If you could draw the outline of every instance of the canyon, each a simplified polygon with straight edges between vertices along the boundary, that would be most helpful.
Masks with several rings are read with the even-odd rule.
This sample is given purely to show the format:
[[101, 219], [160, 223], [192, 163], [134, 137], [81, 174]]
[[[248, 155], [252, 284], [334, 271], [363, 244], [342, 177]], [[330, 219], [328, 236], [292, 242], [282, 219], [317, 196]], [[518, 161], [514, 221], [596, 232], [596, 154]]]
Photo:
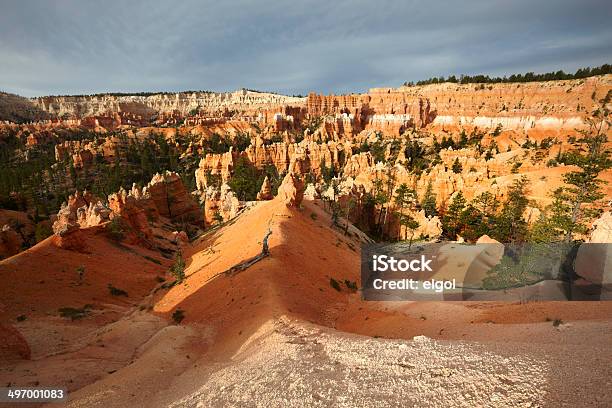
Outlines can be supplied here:
[[[481, 301], [399, 302], [364, 301], [360, 287], [361, 247], [374, 242], [404, 242], [422, 251], [429, 242], [448, 246], [501, 243], [508, 237], [521, 242], [546, 238], [561, 196], [568, 193], [568, 176], [586, 169], [584, 135], [598, 135], [597, 150], [590, 151], [593, 166], [600, 164], [595, 199], [582, 204], [584, 226], [572, 232], [576, 243], [611, 243], [612, 173], [605, 155], [611, 147], [609, 123], [598, 119], [596, 109], [610, 110], [612, 74], [579, 79], [541, 82], [470, 84], [449, 83], [372, 89], [362, 94], [290, 96], [255, 91], [49, 96], [28, 99], [0, 93], [0, 144], [3, 150], [0, 179], [0, 381], [15, 385], [55, 384], [69, 389], [69, 407], [172, 406], [258, 405], [369, 406], [407, 401], [423, 406], [553, 405], [595, 405], [612, 398], [600, 379], [609, 377], [611, 314], [608, 276], [592, 277], [588, 262], [608, 262], [610, 251], [592, 252], [575, 280], [601, 288], [602, 302]], [[360, 381], [369, 381], [390, 393], [389, 399], [358, 390]], [[439, 395], [436, 390], [449, 384], [469, 388], [470, 392]], [[504, 219], [525, 232], [503, 235]], [[458, 212], [468, 221], [451, 218]]]

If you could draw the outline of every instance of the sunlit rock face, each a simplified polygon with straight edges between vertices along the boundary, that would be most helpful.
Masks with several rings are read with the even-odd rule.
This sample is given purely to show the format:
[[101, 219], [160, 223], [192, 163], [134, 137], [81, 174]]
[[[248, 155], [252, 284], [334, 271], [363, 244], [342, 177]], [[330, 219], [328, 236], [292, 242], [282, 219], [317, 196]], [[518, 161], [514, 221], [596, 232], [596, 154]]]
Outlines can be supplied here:
[[[100, 116], [104, 117], [110, 113], [128, 113], [132, 115], [134, 120], [140, 119], [149, 120], [160, 113], [170, 118], [174, 116], [185, 117], [191, 112], [198, 110], [214, 113], [225, 110], [232, 110], [249, 111], [256, 117], [258, 111], [275, 110], [283, 114], [282, 106], [289, 105], [300, 105], [304, 103], [304, 98], [293, 97], [268, 93], [243, 90], [225, 93], [207, 92], [188, 92], [161, 94], [154, 94], [145, 96], [131, 95], [57, 96], [40, 97], [32, 99], [34, 107], [55, 117], [70, 118], [80, 118]], [[297, 112], [284, 110], [284, 116], [294, 114]], [[273, 114], [270, 114], [270, 120], [273, 120]]]
[[309, 94], [306, 106], [309, 115], [335, 115], [337, 119], [330, 122], [340, 124], [329, 128], [339, 134], [356, 134], [363, 130], [375, 130], [392, 135], [398, 135], [410, 127], [455, 130], [461, 128], [493, 129], [500, 125], [503, 129], [529, 133], [536, 137], [541, 133], [550, 136], [584, 126], [584, 119], [590, 111], [593, 93], [597, 99], [603, 97], [612, 84], [612, 74], [580, 80], [498, 84], [457, 84], [449, 83], [397, 88], [373, 88], [366, 94], [328, 95]]

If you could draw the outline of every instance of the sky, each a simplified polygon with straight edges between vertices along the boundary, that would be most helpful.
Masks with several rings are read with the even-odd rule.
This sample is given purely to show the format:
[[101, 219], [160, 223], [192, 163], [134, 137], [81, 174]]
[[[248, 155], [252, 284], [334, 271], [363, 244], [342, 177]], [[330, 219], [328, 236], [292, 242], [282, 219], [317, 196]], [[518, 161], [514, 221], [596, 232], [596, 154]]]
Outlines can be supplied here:
[[612, 63], [612, 0], [586, 0], [387, 1], [381, 0], [246, 1], [136, 0], [129, 1], [47, 0], [0, 0], [0, 90], [27, 96], [121, 92], [199, 90], [228, 91], [245, 88], [290, 94], [363, 92], [372, 87], [396, 87], [407, 81], [415, 81], [441, 75], [480, 74], [498, 75], [563, 70], [572, 72], [581, 67]]

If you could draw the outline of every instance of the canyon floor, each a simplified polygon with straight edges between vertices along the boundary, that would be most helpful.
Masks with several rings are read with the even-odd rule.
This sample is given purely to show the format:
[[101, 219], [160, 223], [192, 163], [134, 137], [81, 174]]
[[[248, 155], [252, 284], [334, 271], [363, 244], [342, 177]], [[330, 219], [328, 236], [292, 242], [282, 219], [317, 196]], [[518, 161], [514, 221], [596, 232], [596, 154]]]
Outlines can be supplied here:
[[[68, 387], [71, 396], [65, 407], [113, 407], [338, 406], [517, 406], [607, 406], [612, 399], [611, 302], [508, 303], [476, 302], [364, 302], [357, 291], [344, 284], [339, 292], [330, 286], [330, 280], [358, 282], [359, 246], [364, 237], [352, 227], [347, 234], [331, 226], [331, 220], [319, 201], [304, 201], [301, 208], [291, 208], [278, 198], [248, 207], [239, 216], [182, 248], [186, 262], [186, 281], [167, 290], [156, 278], [167, 272], [168, 262], [150, 250], [113, 243], [95, 229], [84, 229], [88, 251], [75, 253], [52, 246], [51, 238], [22, 253], [0, 262], [4, 278], [0, 285], [5, 315], [28, 315], [3, 331], [8, 358], [0, 366], [0, 382], [7, 385]], [[58, 317], [58, 308], [88, 306], [86, 317], [74, 320]], [[258, 256], [268, 230], [270, 255], [242, 270], [234, 267]], [[126, 291], [128, 296], [111, 296], [106, 286], [111, 283]], [[25, 343], [29, 346], [30, 359], [15, 358]], [[171, 315], [180, 308], [185, 320], [174, 324]], [[81, 264], [87, 270], [81, 282], [74, 272]]]

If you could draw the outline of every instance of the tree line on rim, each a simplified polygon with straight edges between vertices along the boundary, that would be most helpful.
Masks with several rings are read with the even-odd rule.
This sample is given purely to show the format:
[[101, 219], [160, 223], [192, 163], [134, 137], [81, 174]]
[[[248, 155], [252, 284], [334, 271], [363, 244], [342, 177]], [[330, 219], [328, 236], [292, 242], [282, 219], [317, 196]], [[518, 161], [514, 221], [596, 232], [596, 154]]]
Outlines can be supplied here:
[[612, 65], [608, 64], [600, 65], [602, 66], [591, 68], [592, 67], [580, 68], [574, 73], [566, 73], [562, 70], [538, 74], [532, 72], [528, 72], [524, 74], [513, 74], [509, 76], [497, 77], [492, 77], [482, 74], [472, 76], [463, 74], [459, 76], [451, 75], [446, 78], [444, 76], [434, 77], [424, 80], [420, 80], [415, 83], [412, 81], [403, 83], [404, 86], [409, 86], [435, 84], [448, 82], [453, 83], [465, 84], [474, 83], [506, 83], [527, 82], [550, 81], [558, 80], [581, 79], [594, 76], [608, 74], [612, 73]]

